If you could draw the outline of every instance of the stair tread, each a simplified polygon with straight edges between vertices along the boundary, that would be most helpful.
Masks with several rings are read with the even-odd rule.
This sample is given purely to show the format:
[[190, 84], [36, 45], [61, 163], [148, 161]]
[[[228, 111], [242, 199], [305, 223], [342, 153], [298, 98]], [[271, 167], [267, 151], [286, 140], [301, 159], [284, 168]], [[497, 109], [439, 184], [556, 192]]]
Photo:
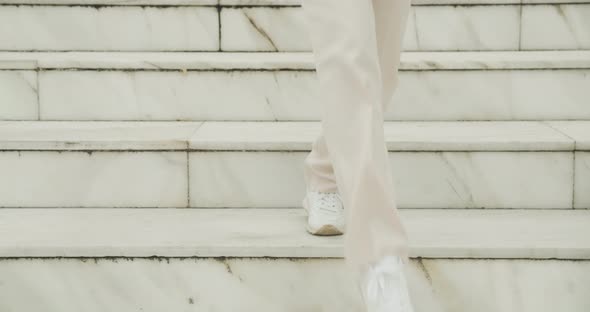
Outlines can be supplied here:
[[[225, 257], [342, 257], [343, 237], [315, 237], [304, 231], [305, 217], [303, 209], [221, 209], [159, 208], [155, 209], [91, 208], [64, 208], [40, 209], [10, 208], [0, 210], [0, 257]], [[590, 259], [590, 210], [434, 209], [401, 209], [400, 214], [408, 232], [411, 257], [454, 258], [536, 258]]]
[[[0, 150], [239, 150], [274, 150], [281, 151], [310, 150], [312, 143], [322, 129], [320, 121], [298, 122], [225, 122], [221, 121], [193, 122], [160, 122], [58, 121], [1, 121], [0, 126]], [[422, 122], [406, 122], [386, 121], [385, 126], [385, 136], [388, 149], [394, 151], [565, 151], [590, 149], [590, 121], [469, 121], [447, 122], [432, 121]]]
[[[144, 70], [256, 70], [285, 69], [314, 70], [313, 54], [309, 52], [152, 52], [0, 52], [0, 69], [121, 69]], [[590, 50], [559, 51], [547, 50], [545, 51], [478, 51], [446, 52], [404, 52], [401, 56], [401, 70], [480, 70], [503, 69], [571, 69], [590, 68]]]
[[[162, 6], [183, 6], [188, 5], [192, 6], [213, 5], [221, 4], [223, 6], [299, 6], [303, 2], [300, 0], [124, 0], [53, 0], [49, 1], [45, 0], [0, 0], [0, 4], [14, 4], [65, 5], [108, 5], [131, 6], [145, 5]], [[521, 4], [521, 0], [413, 0], [411, 5], [442, 5], [461, 4], [466, 5], [489, 4]], [[554, 3], [588, 3], [588, 0], [525, 0], [523, 4]]]

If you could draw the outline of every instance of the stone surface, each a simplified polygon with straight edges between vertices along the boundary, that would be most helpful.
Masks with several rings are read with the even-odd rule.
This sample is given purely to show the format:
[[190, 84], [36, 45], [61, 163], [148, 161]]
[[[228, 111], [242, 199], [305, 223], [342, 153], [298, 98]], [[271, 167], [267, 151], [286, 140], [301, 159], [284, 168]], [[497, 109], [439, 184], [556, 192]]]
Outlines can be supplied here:
[[0, 50], [20, 51], [24, 50], [39, 51], [68, 51], [72, 50], [87, 51], [102, 51], [106, 50], [119, 51], [204, 51], [219, 50], [219, 25], [217, 9], [213, 7], [129, 7], [51, 6], [18, 6], [6, 5], [0, 7]]
[[[198, 6], [205, 5], [209, 6], [218, 4], [218, 0], [51, 0], [51, 4], [66, 5], [85, 5], [89, 6], [93, 5], [112, 6], [137, 6], [141, 5], [154, 6], [174, 6], [189, 5]], [[0, 4], [48, 4], [48, 0], [0, 0]]]
[[554, 121], [552, 122], [548, 122], [549, 125], [575, 141], [575, 150], [590, 150], [590, 121]]
[[[294, 70], [315, 70], [314, 59], [312, 52], [262, 52], [258, 53], [240, 52], [181, 52], [175, 53], [153, 52], [110, 52], [0, 52], [0, 69], [102, 69], [169, 70], [242, 70], [246, 69], [263, 70], [289, 69]], [[400, 70], [476, 70], [541, 69], [590, 69], [590, 51], [576, 50], [572, 51], [513, 51], [413, 52], [402, 52]]]
[[590, 209], [590, 152], [575, 152], [575, 164], [576, 176], [575, 174], [574, 207], [577, 208], [581, 208]]
[[523, 50], [548, 49], [590, 49], [590, 2], [585, 4], [565, 5], [545, 5], [523, 6], [522, 11], [522, 32], [521, 47]]
[[182, 207], [187, 205], [187, 159], [186, 152], [49, 152], [35, 151], [25, 152], [15, 151], [11, 152], [3, 151], [0, 156], [0, 207], [147, 207], [175, 206]]
[[[46, 88], [41, 90], [42, 104], [42, 119], [47, 120], [264, 120], [317, 119], [318, 108], [315, 104], [315, 77], [313, 73], [293, 71], [257, 71], [241, 72], [211, 71], [182, 73], [178, 72], [123, 72], [117, 71], [101, 72], [54, 71], [42, 73], [41, 82]], [[68, 97], [63, 96], [65, 86], [74, 87], [68, 91]]]
[[186, 150], [190, 139], [200, 126], [200, 122], [135, 122], [131, 123], [127, 122], [47, 122], [38, 121], [34, 122], [0, 122], [0, 150], [122, 150], [126, 151], [133, 150]]
[[[0, 121], [0, 150], [164, 150], [263, 151], [309, 151], [313, 140], [320, 134], [321, 122], [120, 122], [43, 121]], [[461, 121], [463, 122], [384, 122], [386, 143], [390, 151], [572, 151], [576, 145], [580, 149], [586, 144], [589, 122], [576, 121], [558, 122], [509, 121], [483, 122]], [[578, 136], [568, 134], [570, 130]]]
[[274, 7], [248, 7], [244, 8], [222, 8], [220, 17], [222, 26], [221, 29], [221, 51], [311, 51], [311, 45], [307, 31], [303, 13], [300, 7], [289, 7], [278, 9]]
[[[518, 6], [427, 6], [423, 7], [413, 7], [410, 12], [404, 37], [403, 49], [407, 51], [452, 50], [518, 50], [519, 36], [519, 23], [520, 19]], [[222, 50], [227, 51], [308, 51], [312, 49], [302, 10], [298, 7], [277, 8], [273, 7], [247, 7], [245, 8], [223, 8], [221, 12]], [[500, 25], [494, 22], [498, 20], [504, 21]]]
[[[6, 259], [0, 261], [0, 310], [63, 312], [135, 311], [156, 312], [166, 311], [273, 312], [279, 311], [292, 312], [308, 311], [349, 312], [362, 310], [361, 299], [352, 277], [348, 274], [343, 260], [337, 259], [294, 260], [288, 259], [102, 259]], [[416, 312], [552, 312], [558, 310], [573, 312], [586, 312], [590, 302], [587, 295], [590, 291], [590, 261], [475, 260], [424, 259], [412, 261], [406, 268], [410, 293]]]
[[506, 6], [430, 6], [418, 7], [414, 8], [417, 43], [417, 50], [427, 51], [432, 50], [518, 50], [519, 36], [520, 10], [518, 6]]
[[[164, 209], [99, 209], [95, 208], [75, 209], [41, 209], [9, 208], [0, 210], [0, 257], [218, 257], [309, 258], [343, 257], [343, 236], [322, 237], [310, 235], [305, 230], [305, 214], [303, 209]], [[511, 210], [416, 209], [399, 211], [408, 233], [411, 257], [439, 258], [473, 258], [590, 259], [590, 210]]]
[[[80, 122], [1, 122], [0, 127], [0, 150], [4, 150], [3, 157], [5, 196], [0, 196], [2, 206], [74, 206], [111, 205], [119, 207], [159, 206], [171, 203], [184, 207], [190, 192], [190, 205], [199, 207], [299, 207], [304, 188], [302, 171], [304, 159], [320, 129], [320, 122], [282, 122], [278, 123], [250, 122]], [[546, 122], [387, 122], [385, 131], [401, 208], [572, 208], [574, 174], [573, 169], [575, 140]], [[127, 182], [133, 191], [103, 198], [115, 185], [123, 191]], [[163, 184], [172, 189], [161, 203], [157, 197]], [[82, 189], [77, 197], [70, 197], [72, 187]], [[45, 182], [58, 181], [45, 188]], [[185, 183], [190, 175], [190, 187]], [[31, 197], [29, 191], [40, 194]], [[146, 193], [141, 192], [146, 182]]]
[[[301, 6], [301, 0], [52, 0], [51, 4], [68, 5], [107, 5], [128, 6], [147, 5], [156, 6], [203, 5], [212, 5], [231, 6]], [[461, 4], [466, 5], [489, 4], [520, 4], [520, 0], [413, 0], [411, 5], [446, 5]], [[551, 3], [587, 3], [587, 0], [523, 0], [523, 3], [528, 4]], [[0, 4], [47, 4], [47, 0], [0, 0]]]
[[[574, 140], [545, 124], [541, 122], [523, 122], [385, 122], [385, 140], [390, 151], [523, 151], [574, 150]], [[317, 122], [205, 122], [194, 135], [191, 140], [190, 148], [200, 150], [261, 150], [265, 151], [272, 150], [311, 150], [311, 144], [320, 133], [321, 124]], [[585, 122], [586, 128], [590, 127], [590, 122]], [[563, 124], [569, 125], [570, 121]]]
[[[573, 172], [573, 152], [405, 152], [391, 153], [390, 158], [399, 208], [572, 208]], [[189, 169], [191, 193], [190, 199], [192, 207], [299, 207], [304, 194], [303, 163], [307, 152], [241, 152], [191, 152]]]
[[[315, 73], [307, 71], [279, 71], [189, 72], [185, 74], [180, 72], [49, 71], [40, 73], [41, 94], [41, 118], [45, 120], [290, 120], [319, 120], [321, 105], [317, 100], [318, 92]], [[590, 70], [440, 71], [405, 71], [401, 73], [400, 86], [389, 105], [385, 116], [387, 120], [524, 120], [571, 119], [590, 119], [587, 99], [590, 95]]]
[[17, 70], [13, 71], [0, 71], [0, 120], [36, 120], [38, 117], [38, 94], [37, 73], [32, 71]]
[[[519, 4], [522, 2], [518, 0], [412, 0], [412, 6], [427, 5], [463, 4], [467, 5], [488, 4]], [[219, 0], [221, 5], [236, 6], [267, 6], [271, 5], [275, 6], [286, 5], [292, 6], [301, 4], [303, 0]], [[588, 0], [523, 0], [522, 3], [528, 4], [541, 3], [586, 3]], [[42, 1], [40, 0], [1, 0], [4, 1]], [[85, 1], [105, 1], [103, 0], [82, 0]], [[78, 0], [59, 0], [62, 1], [80, 1]], [[180, 2], [185, 0], [176, 0]]]
[[[317, 101], [317, 84], [311, 53], [94, 53], [5, 53], [0, 53], [0, 67], [13, 70], [32, 69], [70, 69], [66, 70], [42, 70], [39, 75], [41, 109], [40, 116], [42, 120], [319, 120], [321, 106]], [[590, 82], [590, 54], [586, 51], [533, 51], [529, 52], [418, 52], [403, 53], [400, 85], [386, 112], [387, 120], [515, 120], [590, 119], [590, 110], [586, 108], [590, 90], [587, 86]], [[10, 89], [7, 98], [19, 96], [18, 89]]]

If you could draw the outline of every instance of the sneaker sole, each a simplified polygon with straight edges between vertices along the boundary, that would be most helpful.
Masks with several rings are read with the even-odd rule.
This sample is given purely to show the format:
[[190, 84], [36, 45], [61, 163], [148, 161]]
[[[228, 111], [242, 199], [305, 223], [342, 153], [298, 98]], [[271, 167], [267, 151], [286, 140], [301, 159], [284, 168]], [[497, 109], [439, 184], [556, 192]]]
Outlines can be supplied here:
[[324, 225], [317, 229], [311, 229], [308, 225], [306, 228], [309, 233], [318, 236], [332, 236], [341, 235], [344, 233], [343, 232], [339, 230], [339, 229], [332, 225]]
[[[307, 224], [306, 228], [307, 232], [313, 235], [320, 236], [332, 236], [341, 235], [344, 233], [339, 229], [333, 225], [328, 224], [324, 225], [319, 228], [315, 229], [313, 229]], [[307, 205], [307, 197], [305, 197], [302, 202], [302, 205], [305, 211], [308, 212]]]

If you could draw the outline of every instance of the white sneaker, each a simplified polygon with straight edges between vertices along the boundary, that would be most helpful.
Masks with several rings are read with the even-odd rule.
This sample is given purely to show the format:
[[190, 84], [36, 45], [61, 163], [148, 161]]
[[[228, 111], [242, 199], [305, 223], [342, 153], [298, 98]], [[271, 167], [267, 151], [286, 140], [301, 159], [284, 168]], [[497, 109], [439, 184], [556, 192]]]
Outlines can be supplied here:
[[364, 301], [368, 312], [414, 312], [410, 300], [404, 270], [404, 264], [399, 256], [389, 256], [384, 258], [375, 265], [371, 265], [362, 278], [360, 286]]
[[344, 208], [340, 197], [338, 193], [328, 193], [312, 191], [308, 191], [303, 201], [303, 208], [308, 212], [308, 218], [307, 231], [312, 234], [325, 236], [330, 235], [340, 235], [344, 233], [345, 223]]

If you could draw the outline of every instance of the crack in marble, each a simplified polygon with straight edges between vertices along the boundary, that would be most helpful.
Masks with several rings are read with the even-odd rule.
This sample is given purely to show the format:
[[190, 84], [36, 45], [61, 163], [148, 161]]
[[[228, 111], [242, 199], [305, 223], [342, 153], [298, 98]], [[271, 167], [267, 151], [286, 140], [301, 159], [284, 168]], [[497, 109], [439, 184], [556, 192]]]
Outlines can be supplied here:
[[[449, 158], [447, 153], [441, 152], [440, 154], [441, 158], [456, 179], [455, 179], [462, 187], [468, 197], [465, 199], [462, 197], [460, 197], [465, 203], [467, 207], [475, 207], [476, 205], [474, 200], [473, 195], [470, 190], [467, 183], [463, 180], [457, 169], [451, 162]], [[465, 155], [470, 159], [471, 159], [470, 155]]]
[[249, 22], [257, 31], [260, 34], [269, 42], [274, 49], [275, 53], [279, 51], [278, 47], [276, 46], [274, 42], [262, 27], [259, 27], [251, 16], [249, 16], [247, 12], [243, 10], [242, 12]]
[[576, 45], [576, 48], [581, 48], [576, 35], [576, 32], [573, 26], [569, 21], [569, 19], [563, 5], [553, 5], [555, 9], [556, 9], [558, 14], [562, 19], [568, 29], [570, 34], [571, 34]]
[[424, 274], [430, 285], [432, 285], [432, 278], [429, 271], [424, 262], [422, 258], [418, 258], [416, 262], [418, 267]]
[[272, 105], [270, 102], [267, 95], [266, 97], [265, 95], [265, 99], [266, 105], [267, 106], [274, 121], [279, 121], [279, 120], [275, 114], [273, 110]]

